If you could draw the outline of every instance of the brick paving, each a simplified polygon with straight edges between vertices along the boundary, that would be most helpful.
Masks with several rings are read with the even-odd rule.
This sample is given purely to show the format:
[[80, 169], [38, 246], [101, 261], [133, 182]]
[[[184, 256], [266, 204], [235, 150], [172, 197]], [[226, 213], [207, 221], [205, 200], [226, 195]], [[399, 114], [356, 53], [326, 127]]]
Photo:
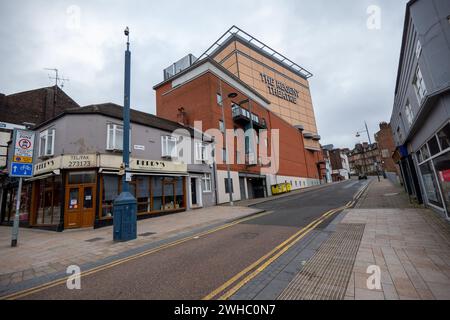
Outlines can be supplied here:
[[65, 273], [67, 267], [71, 265], [88, 265], [120, 254], [124, 254], [152, 244], [156, 244], [206, 229], [213, 227], [260, 212], [262, 210], [236, 206], [232, 208], [219, 206], [195, 210], [138, 221], [138, 238], [132, 241], [120, 243], [112, 242], [112, 226], [95, 230], [91, 228], [87, 229], [69, 230], [60, 233], [35, 229], [23, 228], [19, 230], [18, 248], [10, 248], [11, 234], [11, 227], [0, 226], [0, 295], [5, 292], [9, 292], [19, 285], [41, 278], [45, 281], [50, 276]]

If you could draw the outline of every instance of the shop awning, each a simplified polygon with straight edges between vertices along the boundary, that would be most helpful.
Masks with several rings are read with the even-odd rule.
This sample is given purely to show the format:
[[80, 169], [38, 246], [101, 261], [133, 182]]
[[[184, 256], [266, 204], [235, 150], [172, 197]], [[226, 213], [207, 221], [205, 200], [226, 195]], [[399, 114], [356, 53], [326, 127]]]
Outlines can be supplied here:
[[27, 179], [25, 179], [26, 182], [30, 182], [32, 181], [44, 179], [52, 176], [59, 175], [60, 175], [60, 170], [58, 169], [59, 170], [54, 170], [51, 172], [37, 176]]

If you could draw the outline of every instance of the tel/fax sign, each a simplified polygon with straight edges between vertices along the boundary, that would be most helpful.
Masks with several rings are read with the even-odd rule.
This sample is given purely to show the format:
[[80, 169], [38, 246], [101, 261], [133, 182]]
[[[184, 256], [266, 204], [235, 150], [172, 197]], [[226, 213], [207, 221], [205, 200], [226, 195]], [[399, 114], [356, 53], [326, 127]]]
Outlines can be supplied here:
[[33, 157], [34, 145], [35, 133], [32, 131], [19, 129], [15, 129], [13, 137], [14, 145], [11, 157], [10, 156], [9, 175], [12, 177], [31, 177], [33, 174], [33, 168], [32, 161]]

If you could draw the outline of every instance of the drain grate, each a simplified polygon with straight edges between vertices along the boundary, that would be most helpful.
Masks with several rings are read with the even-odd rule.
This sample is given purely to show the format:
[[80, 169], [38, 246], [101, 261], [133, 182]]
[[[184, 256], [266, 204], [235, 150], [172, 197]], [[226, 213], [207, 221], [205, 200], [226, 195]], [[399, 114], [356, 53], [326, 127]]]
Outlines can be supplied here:
[[84, 241], [88, 242], [95, 242], [99, 241], [104, 240], [104, 238], [98, 237], [94, 238], [92, 238]]
[[137, 236], [146, 237], [156, 234], [155, 232], [145, 232], [147, 233], [142, 233]]
[[364, 224], [344, 224], [340, 223], [337, 227], [335, 232], [321, 246], [315, 254], [304, 266], [284, 290], [277, 299], [282, 300], [340, 300], [344, 298], [348, 283], [350, 279], [356, 257], [363, 234], [365, 226]]

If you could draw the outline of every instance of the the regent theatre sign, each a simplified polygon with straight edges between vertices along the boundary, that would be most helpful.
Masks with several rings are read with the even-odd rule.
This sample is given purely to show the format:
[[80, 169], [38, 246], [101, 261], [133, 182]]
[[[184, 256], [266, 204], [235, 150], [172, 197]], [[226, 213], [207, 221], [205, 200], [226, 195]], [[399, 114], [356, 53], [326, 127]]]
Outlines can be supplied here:
[[279, 81], [263, 73], [260, 73], [262, 82], [264, 82], [267, 86], [269, 90], [269, 93], [273, 95], [295, 104], [297, 104], [297, 98], [299, 98], [299, 94], [298, 90], [295, 89], [286, 85], [286, 84]]

